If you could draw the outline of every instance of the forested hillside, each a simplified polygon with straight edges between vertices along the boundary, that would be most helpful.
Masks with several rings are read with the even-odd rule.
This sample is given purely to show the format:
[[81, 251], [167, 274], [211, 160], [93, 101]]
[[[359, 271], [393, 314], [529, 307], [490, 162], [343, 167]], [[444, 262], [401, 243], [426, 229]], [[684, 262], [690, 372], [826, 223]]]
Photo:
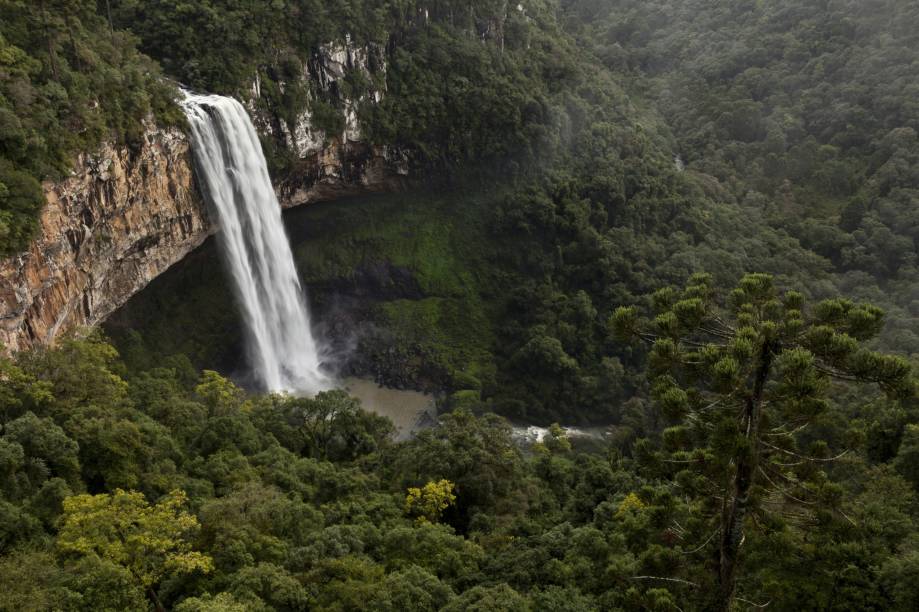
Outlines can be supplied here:
[[884, 336], [888, 345], [907, 352], [916, 352], [915, 318], [917, 189], [919, 185], [917, 84], [917, 6], [901, 1], [770, 3], [647, 2], [578, 0], [568, 3], [568, 20], [606, 66], [629, 81], [645, 103], [654, 108], [669, 125], [676, 141], [675, 152], [688, 170], [715, 177], [731, 197], [770, 226], [797, 239], [803, 247], [824, 259], [837, 274], [838, 289], [883, 303], [899, 321], [896, 333]]
[[[51, 348], [0, 358], [0, 610], [567, 610], [914, 610], [919, 608], [919, 408], [916, 396], [919, 168], [919, 16], [914, 3], [901, 1], [501, 0], [272, 0], [133, 0], [0, 2], [0, 252], [17, 252], [27, 241], [42, 199], [37, 180], [65, 174], [74, 156], [109, 137], [130, 144], [145, 117], [182, 125], [166, 75], [192, 88], [234, 95], [292, 125], [305, 112], [331, 135], [343, 130], [342, 106], [354, 102], [361, 131], [373, 143], [404, 151], [416, 180], [405, 193], [316, 205], [286, 214], [296, 265], [338, 372], [438, 394], [439, 421], [407, 442], [393, 442], [393, 425], [340, 390], [303, 398], [243, 388], [242, 331], [217, 254], [208, 244], [150, 285], [100, 330], [81, 332]], [[368, 71], [350, 70], [332, 86], [312, 89], [303, 77], [323, 49], [347, 43], [367, 51]], [[607, 431], [599, 448], [580, 448], [556, 425], [536, 444], [514, 439], [508, 418], [519, 424], [596, 424]], [[296, 168], [296, 158], [265, 133], [262, 141], [277, 180]]]
[[[112, 348], [94, 337], [1, 362], [3, 398], [0, 607], [10, 610], [174, 609], [179, 610], [482, 610], [713, 609], [723, 603], [717, 545], [727, 531], [721, 509], [736, 464], [748, 456], [742, 433], [734, 433], [751, 367], [764, 372], [756, 347], [777, 346], [775, 370], [766, 369], [768, 414], [760, 435], [745, 439], [762, 453], [733, 547], [737, 606], [768, 603], [778, 609], [913, 609], [918, 597], [909, 578], [917, 570], [914, 544], [917, 428], [909, 399], [915, 392], [907, 363], [858, 348], [882, 323], [878, 309], [837, 301], [810, 306], [796, 292], [776, 292], [767, 276], [750, 276], [731, 295], [736, 308], [720, 314], [710, 279], [700, 275], [687, 288], [658, 292], [653, 299], [662, 315], [643, 325], [633, 309], [619, 309], [614, 320], [617, 333], [643, 335], [641, 325], [664, 338], [713, 334], [711, 343], [684, 362], [666, 341], [654, 343], [652, 403], [635, 399], [626, 404], [603, 453], [575, 451], [562, 430], [554, 426], [542, 442], [521, 448], [502, 418], [458, 409], [408, 443], [393, 444], [389, 420], [363, 412], [357, 402], [338, 390], [309, 399], [249, 395], [215, 372], [196, 373], [184, 356], [173, 356], [144, 371], [128, 371]], [[869, 399], [830, 384], [831, 375], [841, 380], [860, 380], [885, 393]], [[720, 345], [720, 330], [738, 329], [730, 345]]]
[[[572, 41], [561, 35], [553, 3], [533, 2], [515, 9], [504, 0], [456, 1], [402, 0], [360, 0], [346, 3], [313, 1], [239, 2], [208, 0], [204, 2], [112, 0], [114, 22], [139, 35], [141, 49], [161, 62], [167, 71], [188, 86], [211, 91], [249, 96], [254, 81], [258, 79], [266, 108], [292, 124], [304, 109], [309, 109], [313, 122], [333, 133], [342, 128], [340, 110], [343, 100], [355, 101], [363, 129], [375, 143], [408, 148], [419, 163], [442, 170], [486, 162], [502, 164], [538, 158], [550, 150], [560, 131], [552, 94], [576, 88], [581, 69]], [[301, 78], [321, 46], [345, 42], [368, 51], [369, 74], [353, 69], [330, 88], [312, 87]], [[384, 90], [381, 103], [364, 94], [370, 87]]]

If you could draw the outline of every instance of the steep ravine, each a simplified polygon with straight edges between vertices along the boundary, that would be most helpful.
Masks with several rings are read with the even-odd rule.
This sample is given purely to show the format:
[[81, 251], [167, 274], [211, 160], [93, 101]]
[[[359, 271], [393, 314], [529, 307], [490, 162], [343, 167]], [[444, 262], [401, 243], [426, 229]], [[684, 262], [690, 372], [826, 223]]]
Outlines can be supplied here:
[[[39, 232], [27, 251], [0, 262], [0, 343], [9, 352], [50, 344], [61, 334], [78, 327], [97, 325], [148, 283], [184, 257], [216, 230], [198, 193], [186, 135], [179, 128], [162, 129], [151, 122], [147, 124], [141, 146], [133, 150], [109, 144], [94, 153], [80, 155], [69, 178], [43, 184], [47, 202], [41, 216]], [[265, 137], [274, 138], [295, 153], [295, 162], [289, 173], [275, 184], [283, 207], [288, 207], [343, 197], [398, 189], [407, 171], [405, 159], [385, 147], [376, 147], [362, 141], [353, 111], [347, 100], [343, 108], [345, 128], [341, 134], [331, 136], [313, 128], [308, 113], [299, 116], [292, 130], [250, 102], [249, 108]], [[364, 69], [362, 53], [346, 45], [325, 47], [316, 57], [312, 71], [302, 76], [326, 88], [349, 69]], [[260, 95], [256, 84], [252, 94]]]
[[[418, 188], [393, 193], [342, 199], [287, 210], [283, 216], [301, 280], [309, 299], [310, 311], [330, 365], [338, 376], [372, 379], [388, 387], [438, 393], [448, 389], [477, 389], [493, 379], [490, 306], [500, 288], [492, 284], [493, 254], [488, 215], [494, 200], [464, 192], [459, 195]], [[216, 370], [249, 387], [239, 313], [226, 307], [234, 298], [214, 240], [209, 239], [107, 318], [103, 327], [132, 369], [144, 370], [181, 353], [195, 368]]]

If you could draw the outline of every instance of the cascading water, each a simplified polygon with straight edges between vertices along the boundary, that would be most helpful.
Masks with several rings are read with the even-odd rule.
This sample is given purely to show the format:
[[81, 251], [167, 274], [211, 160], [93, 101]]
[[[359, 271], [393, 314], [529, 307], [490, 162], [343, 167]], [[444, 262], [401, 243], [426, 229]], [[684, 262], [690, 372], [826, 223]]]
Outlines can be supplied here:
[[215, 95], [197, 95], [186, 92], [182, 106], [191, 126], [192, 141], [200, 182], [203, 190], [218, 218], [220, 233], [218, 240], [235, 284], [236, 293], [242, 309], [253, 369], [261, 384], [268, 390], [314, 393], [328, 386], [329, 381], [321, 371], [319, 351], [311, 330], [309, 316], [295, 267], [289, 241], [282, 223], [281, 209], [269, 178], [266, 162], [255, 129], [242, 105], [234, 99]]

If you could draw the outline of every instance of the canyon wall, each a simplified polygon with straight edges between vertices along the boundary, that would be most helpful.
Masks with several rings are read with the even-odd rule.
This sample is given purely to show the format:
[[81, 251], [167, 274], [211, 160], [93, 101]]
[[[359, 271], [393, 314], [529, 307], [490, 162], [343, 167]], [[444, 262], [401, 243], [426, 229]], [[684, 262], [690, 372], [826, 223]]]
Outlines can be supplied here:
[[62, 332], [82, 325], [95, 325], [165, 269], [200, 244], [210, 232], [207, 211], [196, 191], [190, 164], [188, 140], [179, 130], [160, 130], [149, 124], [138, 152], [108, 145], [91, 155], [80, 155], [70, 177], [58, 182], [43, 184], [47, 202], [41, 215], [39, 232], [28, 251], [0, 262], [0, 342], [11, 352], [50, 343]]
[[[141, 146], [133, 150], [108, 144], [92, 154], [80, 155], [69, 178], [43, 184], [47, 202], [41, 214], [40, 230], [27, 251], [0, 261], [0, 341], [6, 353], [49, 344], [66, 331], [100, 323], [139, 290], [202, 243], [216, 228], [212, 223], [195, 183], [188, 137], [179, 129], [161, 129], [149, 122]], [[408, 170], [405, 158], [386, 147], [373, 146], [363, 141], [354, 110], [357, 101], [343, 101], [344, 132], [330, 135], [314, 129], [307, 111], [291, 125], [258, 110], [250, 99], [248, 106], [261, 133], [276, 138], [295, 153], [296, 161], [291, 172], [275, 185], [284, 208], [342, 197], [399, 189]], [[345, 44], [324, 46], [312, 59], [303, 77], [317, 87], [329, 88], [350, 69], [367, 70], [367, 58], [372, 51]], [[257, 78], [253, 85], [253, 100], [259, 95]], [[382, 92], [367, 92], [378, 102]]]
[[[343, 42], [324, 44], [304, 63], [302, 73], [297, 77], [312, 99], [319, 96], [336, 100], [342, 117], [341, 132], [330, 134], [316, 126], [309, 105], [291, 120], [284, 120], [280, 111], [271, 107], [270, 97], [264, 94], [258, 74], [253, 80], [245, 103], [259, 132], [293, 154], [296, 161], [276, 187], [283, 207], [287, 208], [316, 201], [397, 189], [409, 171], [409, 161], [405, 152], [390, 147], [369, 145], [362, 132], [357, 113], [358, 105], [365, 102], [372, 104], [379, 103], [385, 94], [386, 61], [383, 46], [375, 44], [356, 46], [347, 36]], [[365, 90], [348, 96], [342, 93], [342, 82], [350, 72], [359, 73], [361, 81], [367, 84]], [[294, 84], [281, 81], [278, 85], [283, 88]]]

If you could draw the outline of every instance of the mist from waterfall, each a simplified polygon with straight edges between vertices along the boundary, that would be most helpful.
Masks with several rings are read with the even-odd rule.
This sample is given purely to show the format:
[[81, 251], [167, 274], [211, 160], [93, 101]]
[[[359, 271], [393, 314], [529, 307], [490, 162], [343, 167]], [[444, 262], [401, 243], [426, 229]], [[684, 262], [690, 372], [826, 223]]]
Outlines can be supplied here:
[[314, 393], [329, 386], [329, 381], [322, 371], [319, 350], [311, 329], [309, 315], [282, 220], [281, 209], [270, 181], [266, 163], [257, 134], [244, 108], [235, 99], [214, 95], [197, 95], [186, 92], [182, 107], [189, 120], [199, 182], [212, 210], [216, 212], [222, 253], [234, 282], [237, 298], [242, 310], [251, 364], [258, 381], [266, 390]]

